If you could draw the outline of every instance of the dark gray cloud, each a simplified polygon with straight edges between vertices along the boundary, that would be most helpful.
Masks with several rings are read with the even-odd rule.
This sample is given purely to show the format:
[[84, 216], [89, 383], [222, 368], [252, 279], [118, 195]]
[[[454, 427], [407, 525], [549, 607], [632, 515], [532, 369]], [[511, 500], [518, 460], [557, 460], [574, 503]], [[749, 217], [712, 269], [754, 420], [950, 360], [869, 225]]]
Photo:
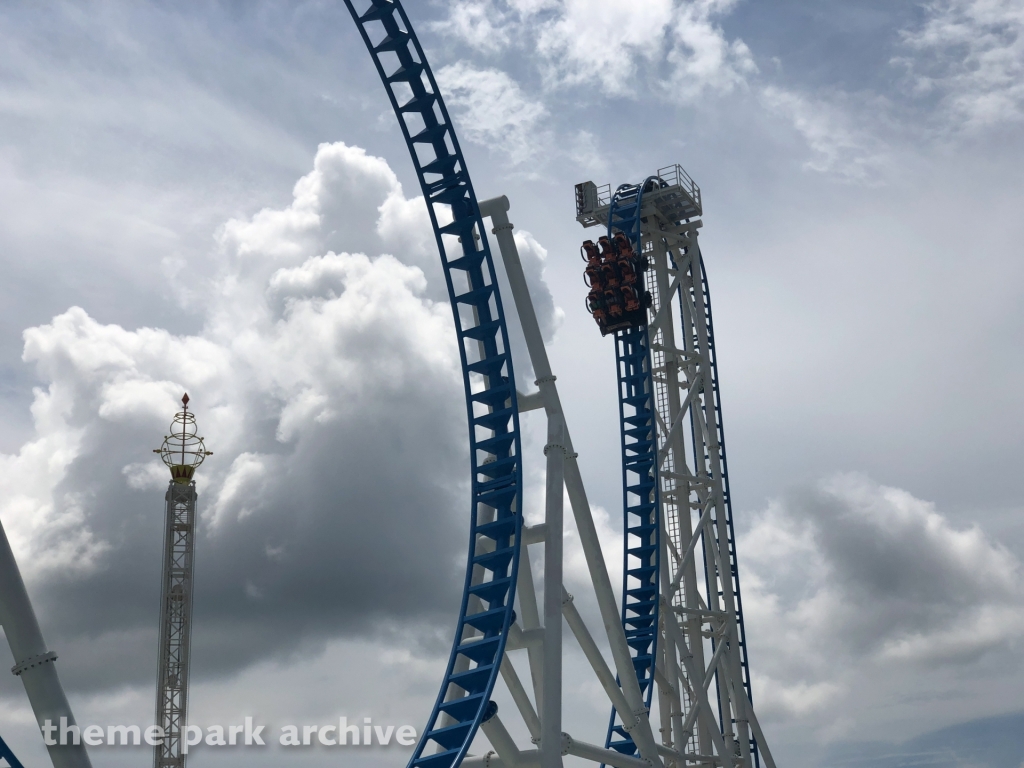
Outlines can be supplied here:
[[[752, 662], [762, 716], [774, 721], [781, 744], [801, 740], [790, 730], [797, 721], [813, 729], [814, 741], [863, 740], [866, 735], [894, 741], [937, 724], [962, 721], [968, 712], [956, 705], [909, 708], [912, 701], [926, 701], [956, 687], [970, 697], [984, 678], [995, 707], [1008, 706], [1020, 668], [1017, 650], [1024, 639], [1024, 585], [1019, 558], [978, 528], [953, 525], [935, 506], [898, 489], [883, 487], [863, 476], [841, 475], [808, 487], [794, 489], [763, 512], [739, 542]], [[1012, 670], [1003, 680], [989, 677], [998, 669]]]
[[[67, 648], [75, 663], [64, 678], [71, 689], [143, 684], [153, 672], [149, 653], [131, 653], [110, 669], [110, 634], [147, 638], [153, 625], [159, 577], [164, 471], [148, 449], [160, 441], [179, 390], [189, 389], [202, 430], [215, 454], [200, 470], [202, 534], [197, 544], [196, 656], [198, 675], [234, 672], [262, 658], [315, 649], [334, 637], [375, 635], [391, 624], [449, 622], [460, 592], [468, 493], [464, 404], [448, 302], [432, 302], [424, 273], [388, 255], [371, 258], [329, 250], [349, 242], [373, 254], [390, 249], [392, 232], [400, 232], [399, 246], [430, 239], [421, 200], [407, 201], [386, 162], [341, 144], [321, 147], [313, 171], [297, 183], [293, 205], [225, 224], [214, 275], [191, 289], [202, 294], [207, 326], [197, 337], [175, 337], [163, 331], [102, 326], [77, 307], [26, 334], [26, 357], [50, 389], [36, 394], [36, 445], [63, 446], [66, 452], [51, 491], [40, 485], [31, 511], [9, 506], [5, 521], [23, 553], [48, 552], [50, 557], [27, 571], [37, 586], [41, 616], [53, 644]], [[48, 459], [29, 444], [12, 461], [31, 472]], [[531, 280], [540, 281], [542, 251], [526, 251]], [[410, 246], [401, 256], [415, 264], [423, 255]], [[542, 316], [551, 327], [551, 305]]]

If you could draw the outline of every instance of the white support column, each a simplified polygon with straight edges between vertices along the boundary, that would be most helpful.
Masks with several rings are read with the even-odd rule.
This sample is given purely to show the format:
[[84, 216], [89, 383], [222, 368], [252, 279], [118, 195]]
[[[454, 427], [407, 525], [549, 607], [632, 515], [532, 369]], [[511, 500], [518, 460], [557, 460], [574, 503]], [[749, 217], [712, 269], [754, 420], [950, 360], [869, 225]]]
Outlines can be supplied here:
[[[42, 730], [48, 719], [53, 726], [59, 726], [62, 717], [69, 726], [76, 723], [55, 668], [56, 654], [47, 650], [38, 622], [8, 540], [0, 523], [0, 621], [16, 664], [11, 671], [21, 679], [38, 724]], [[54, 768], [90, 768], [91, 764], [84, 746], [70, 744], [62, 746], [58, 743], [46, 746]], [[55, 729], [50, 735], [56, 740], [60, 739]]]
[[584, 742], [577, 741], [566, 735], [567, 742], [566, 750], [568, 754], [598, 763], [602, 763], [617, 768], [649, 768], [653, 764], [647, 759], [628, 756], [614, 750], [611, 750]]
[[547, 459], [545, 537], [544, 554], [544, 669], [542, 689], [542, 710], [541, 768], [562, 768], [561, 749], [562, 652], [563, 534], [564, 461], [566, 452], [563, 443], [563, 420], [560, 412], [548, 413], [548, 443], [544, 450]]
[[[735, 619], [736, 606], [733, 588], [726, 508], [724, 496], [723, 472], [718, 434], [718, 420], [712, 387], [709, 331], [704, 306], [704, 296], [699, 245], [694, 231], [690, 247], [690, 274], [695, 295], [700, 298], [695, 307], [695, 326], [701, 359], [700, 364], [704, 371], [704, 410], [706, 425], [707, 452], [710, 474], [715, 480], [711, 490], [714, 499], [717, 540], [712, 542], [710, 536], [704, 538], [713, 550], [718, 565], [721, 609], [730, 615], [730, 637], [726, 651], [731, 657], [730, 669], [740, 670], [740, 658]], [[750, 754], [746, 694], [739, 685], [734, 692], [728, 684], [729, 675], [719, 675], [719, 696], [722, 712], [722, 728], [727, 746], [734, 740], [738, 741], [742, 764], [748, 768], [753, 765]], [[713, 588], [708, 607], [719, 610], [717, 591]]]

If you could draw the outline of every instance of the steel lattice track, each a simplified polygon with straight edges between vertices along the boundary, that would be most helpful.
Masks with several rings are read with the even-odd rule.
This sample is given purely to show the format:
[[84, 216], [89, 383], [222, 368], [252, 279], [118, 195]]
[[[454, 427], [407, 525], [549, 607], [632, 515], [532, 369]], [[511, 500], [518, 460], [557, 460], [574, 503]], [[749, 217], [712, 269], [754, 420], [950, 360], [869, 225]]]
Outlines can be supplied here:
[[476, 198], [452, 124], [423, 51], [399, 0], [374, 0], [359, 13], [351, 0], [345, 0], [382, 80], [408, 146], [427, 205], [443, 265], [459, 343], [469, 423], [472, 482], [469, 553], [464, 591], [453, 646], [440, 691], [423, 733], [408, 764], [409, 768], [454, 768], [460, 764], [479, 727], [496, 710], [490, 701], [514, 615], [513, 606], [520, 554], [522, 468], [519, 416], [506, 323], [493, 265]]
[[[624, 512], [624, 556], [622, 606], [622, 621], [645, 707], [650, 710], [653, 694], [659, 624], [660, 509], [657, 457], [657, 432], [649, 337], [646, 322], [640, 326], [615, 332], [622, 456]], [[623, 185], [615, 192], [609, 215], [608, 237], [618, 229], [626, 235], [637, 253], [642, 253], [640, 212], [644, 185]], [[636, 745], [613, 707], [604, 746], [630, 756], [639, 754]]]
[[[703, 257], [699, 254], [700, 281], [708, 334], [708, 345], [711, 364], [711, 388], [714, 408], [716, 416], [719, 452], [722, 469], [722, 478], [724, 494], [730, 574], [736, 605], [736, 614], [739, 636], [739, 645], [743, 684], [748, 700], [752, 703], [749, 669], [735, 541], [735, 537], [724, 432], [718, 380], [717, 359], [715, 347], [711, 301]], [[719, 521], [715, 518], [714, 523], [717, 528]], [[756, 761], [757, 755], [755, 746], [754, 751]]]
[[[706, 413], [709, 396], [714, 410], [721, 468], [725, 520], [719, 520], [717, 515], [712, 516], [711, 523], [717, 540], [719, 525], [725, 525], [727, 536], [730, 575], [720, 574], [715, 564], [705, 559], [704, 566], [706, 587], [709, 591], [717, 585], [719, 579], [729, 578], [734, 596], [742, 683], [748, 701], [753, 704], [740, 586], [724, 433], [718, 375], [710, 294], [703, 257], [698, 248], [697, 258], [690, 260], [693, 290], [701, 292], [694, 302], [696, 307], [703, 307], [707, 330], [707, 343], [711, 369], [711, 382], [710, 393], [706, 390], [699, 395], [700, 404], [691, 407], [701, 407]], [[756, 739], [751, 738], [750, 746], [755, 766], [760, 766], [760, 756]], [[683, 300], [681, 286], [678, 296], [681, 313]], [[721, 699], [719, 698], [719, 721], [723, 716]], [[712, 653], [717, 645], [716, 638], [711, 638]], [[710, 458], [705, 451], [702, 462], [707, 463]], [[693, 343], [699, 347], [699, 339], [694, 335]], [[697, 442], [694, 438], [693, 445], [696, 452]], [[691, 430], [695, 429], [691, 418]], [[695, 453], [695, 465], [698, 459]]]

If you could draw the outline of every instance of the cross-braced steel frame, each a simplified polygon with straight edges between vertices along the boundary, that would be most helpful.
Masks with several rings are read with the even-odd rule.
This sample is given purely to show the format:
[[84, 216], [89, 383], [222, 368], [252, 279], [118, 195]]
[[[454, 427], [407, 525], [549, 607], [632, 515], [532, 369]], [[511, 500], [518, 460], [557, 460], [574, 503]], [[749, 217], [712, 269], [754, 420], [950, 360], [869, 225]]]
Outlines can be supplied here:
[[[638, 212], [640, 248], [648, 260], [647, 287], [653, 295], [647, 323], [658, 428], [658, 466], [662, 521], [661, 616], [657, 677], [661, 742], [668, 766], [696, 763], [753, 767], [763, 758], [770, 767], [774, 764], [753, 709], [725, 449], [710, 297], [698, 240], [702, 211], [700, 190], [679, 165], [661, 170], [645, 183], [642, 207]], [[606, 225], [613, 214], [614, 201], [589, 184], [577, 187], [578, 219], [585, 226]], [[713, 707], [708, 692], [714, 684], [718, 706]]]
[[180, 483], [172, 480], [167, 489], [164, 537], [164, 555], [161, 594], [161, 619], [159, 641], [159, 664], [156, 711], [156, 725], [163, 729], [164, 739], [155, 749], [154, 768], [183, 768], [187, 757], [184, 740], [187, 717], [194, 564], [194, 554], [197, 492], [194, 482]]

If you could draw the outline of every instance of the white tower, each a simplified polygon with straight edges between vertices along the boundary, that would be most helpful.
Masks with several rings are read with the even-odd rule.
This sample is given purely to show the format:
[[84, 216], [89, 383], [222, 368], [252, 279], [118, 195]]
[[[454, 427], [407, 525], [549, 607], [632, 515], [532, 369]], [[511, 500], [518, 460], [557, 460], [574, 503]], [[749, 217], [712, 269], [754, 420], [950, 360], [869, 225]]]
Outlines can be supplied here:
[[658, 704], [662, 747], [671, 764], [682, 766], [684, 762], [752, 768], [762, 759], [771, 767], [774, 762], [753, 710], [731, 506], [709, 290], [698, 238], [702, 213], [701, 190], [679, 165], [661, 169], [637, 187], [620, 187], [613, 197], [610, 186], [599, 188], [589, 181], [576, 186], [578, 220], [584, 226], [608, 226], [615, 197], [626, 193], [637, 204], [638, 246], [650, 266], [645, 281], [652, 298], [647, 315], [654, 399], [657, 412], [657, 456], [661, 511], [661, 613], [658, 643]]
[[[74, 735], [66, 736], [64, 745], [60, 744], [59, 732], [62, 719], [69, 728], [76, 723], [54, 666], [58, 655], [47, 648], [18, 567], [2, 525], [0, 525], [0, 622], [16, 662], [11, 672], [21, 678], [37, 721], [47, 741], [54, 741], [47, 748], [54, 768], [90, 768], [91, 764], [83, 745], [74, 743]], [[9, 761], [13, 755], [0, 739], [3, 749], [0, 754]], [[58, 728], [46, 733], [47, 721]]]
[[172, 478], [165, 496], [166, 506], [164, 537], [164, 554], [161, 587], [161, 615], [159, 641], [159, 664], [156, 709], [156, 724], [162, 728], [165, 735], [163, 743], [155, 747], [155, 768], [184, 768], [186, 757], [183, 741], [187, 712], [193, 584], [194, 550], [197, 494], [194, 479], [195, 469], [212, 453], [205, 449], [203, 438], [198, 437], [195, 417], [187, 408], [189, 398], [186, 392], [182, 399], [183, 410], [176, 414], [161, 448], [155, 450], [170, 470]]

